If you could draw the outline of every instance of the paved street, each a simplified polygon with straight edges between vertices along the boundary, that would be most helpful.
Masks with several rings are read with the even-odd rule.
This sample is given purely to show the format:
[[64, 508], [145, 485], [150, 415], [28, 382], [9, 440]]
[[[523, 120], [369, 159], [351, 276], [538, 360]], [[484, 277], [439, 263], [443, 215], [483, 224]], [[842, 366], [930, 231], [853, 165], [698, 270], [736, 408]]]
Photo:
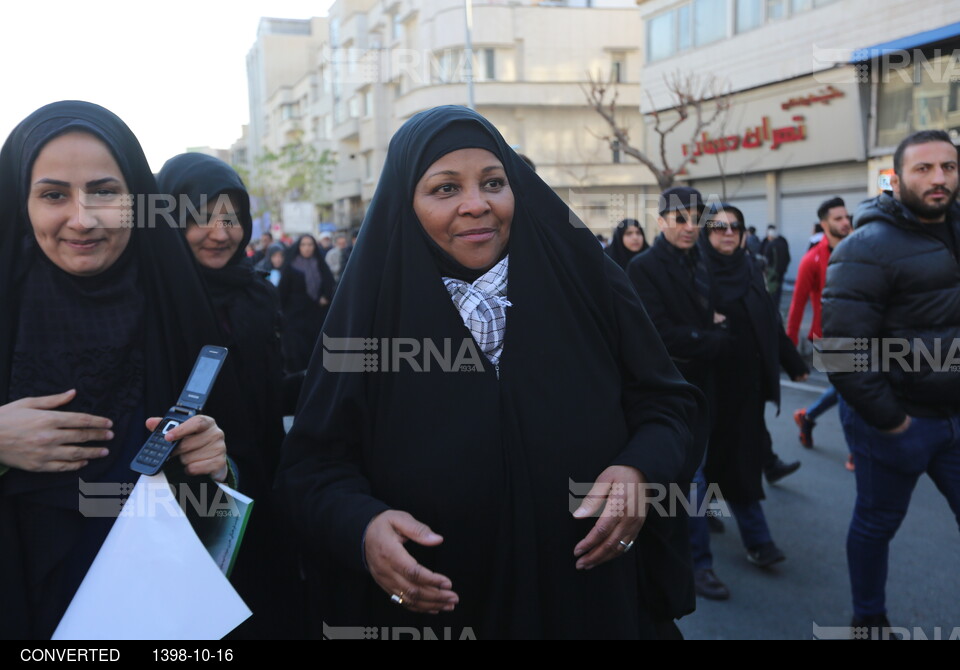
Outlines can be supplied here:
[[[762, 571], [747, 562], [733, 518], [726, 519], [727, 532], [711, 536], [716, 573], [732, 590], [732, 600], [718, 603], [698, 598], [698, 610], [679, 624], [687, 639], [813, 639], [813, 626], [848, 626], [852, 615], [845, 555], [845, 539], [855, 497], [854, 475], [843, 468], [847, 453], [836, 409], [821, 417], [815, 432], [816, 450], [808, 451], [798, 444], [792, 411], [813, 401], [817, 394], [792, 384], [784, 387], [783, 411], [778, 418], [770, 405], [767, 417], [776, 452], [786, 461], [801, 459], [804, 465], [797, 473], [768, 488], [765, 509], [774, 537], [789, 559], [769, 571]], [[944, 640], [960, 625], [960, 536], [955, 518], [930, 479], [924, 475], [917, 488], [907, 517], [891, 547], [888, 606], [892, 626], [921, 627], [932, 640], [935, 627], [941, 627]], [[811, 384], [823, 384], [823, 377], [815, 377]]]

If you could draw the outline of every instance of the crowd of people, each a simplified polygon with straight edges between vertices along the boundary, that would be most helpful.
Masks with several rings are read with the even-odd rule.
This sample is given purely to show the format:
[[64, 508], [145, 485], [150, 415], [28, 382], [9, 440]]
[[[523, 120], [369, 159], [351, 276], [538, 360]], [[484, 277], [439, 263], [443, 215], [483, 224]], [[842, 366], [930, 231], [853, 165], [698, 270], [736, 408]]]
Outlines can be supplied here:
[[[809, 336], [954, 338], [960, 328], [956, 151], [945, 134], [912, 135], [897, 151], [893, 191], [862, 206], [854, 234], [842, 200], [827, 200], [819, 210], [823, 239], [804, 256], [786, 330], [777, 306], [789, 255], [775, 231], [760, 243], [735, 203], [709, 203], [692, 187], [673, 187], [660, 195], [657, 238], [649, 245], [639, 220], [622, 220], [606, 250], [488, 120], [463, 107], [440, 107], [414, 115], [396, 133], [358, 238], [303, 235], [285, 245], [266, 234], [254, 245], [249, 192], [233, 168], [199, 153], [175, 156], [154, 177], [133, 132], [111, 112], [88, 102], [59, 102], [36, 110], [13, 131], [0, 152], [0, 432], [0, 638], [49, 639], [111, 528], [112, 519], [85, 516], [77, 505], [79, 482], [135, 482], [129, 464], [184, 383], [201, 345], [223, 345], [231, 351], [206, 409], [167, 433], [180, 443], [166, 467], [198, 483], [226, 482], [258, 501], [232, 581], [255, 615], [231, 635], [241, 638], [323, 637], [328, 626], [438, 628], [477, 638], [677, 638], [676, 620], [694, 611], [696, 595], [721, 600], [731, 595], [714, 570], [708, 517], [649, 504], [649, 489], [689, 492], [700, 503], [709, 482], [718, 485], [735, 518], [748, 560], [763, 570], [785, 559], [763, 511], [764, 486], [798, 469], [776, 456], [764, 416], [765, 403], [780, 404], [780, 370], [799, 383], [810, 373], [795, 346], [805, 302], [812, 300], [816, 317]], [[883, 625], [887, 546], [905, 513], [916, 477], [928, 471], [960, 519], [959, 377], [928, 367], [912, 373], [830, 371], [836, 391], [796, 416], [808, 448], [818, 413], [838, 397], [859, 491], [848, 546], [856, 625]], [[326, 340], [369, 344], [362, 369], [339, 363], [317, 344]], [[172, 222], [143, 195], [162, 194], [181, 203]]]

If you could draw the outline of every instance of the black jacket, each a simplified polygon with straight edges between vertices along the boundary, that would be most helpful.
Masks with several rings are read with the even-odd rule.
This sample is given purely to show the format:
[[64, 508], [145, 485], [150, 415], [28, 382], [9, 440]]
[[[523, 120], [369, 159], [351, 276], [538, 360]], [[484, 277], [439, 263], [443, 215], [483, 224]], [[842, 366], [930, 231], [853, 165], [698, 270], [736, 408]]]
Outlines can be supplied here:
[[766, 258], [768, 267], [773, 269], [778, 277], [784, 277], [791, 260], [788, 243], [781, 235], [772, 240], [765, 238], [760, 245], [760, 254]]
[[808, 368], [785, 332], [780, 315], [764, 285], [761, 273], [754, 267], [751, 272], [750, 287], [743, 299], [743, 303], [750, 317], [751, 327], [760, 346], [759, 354], [763, 370], [762, 387], [764, 400], [775, 403], [779, 409], [781, 396], [780, 381], [780, 367], [793, 379], [808, 373]]
[[[887, 193], [861, 205], [855, 216], [856, 231], [833, 250], [823, 297], [823, 330], [825, 338], [868, 338], [869, 349], [858, 352], [869, 354], [868, 370], [854, 371], [852, 366], [825, 354], [821, 362], [834, 365], [829, 377], [842, 396], [868, 423], [882, 430], [896, 428], [909, 415], [928, 417], [960, 414], [960, 374], [949, 369], [951, 355], [960, 363], [960, 352], [949, 353], [960, 336], [960, 267], [950, 248], [928, 232], [911, 211]], [[910, 347], [904, 364], [883, 355], [883, 350], [898, 351], [901, 344], [889, 338], [903, 338]], [[938, 341], [942, 348], [940, 361], [947, 364], [938, 372], [917, 345], [932, 353]], [[960, 210], [955, 206], [948, 215], [956, 239], [960, 239]], [[882, 342], [871, 338], [888, 338]]]
[[730, 341], [730, 335], [713, 324], [714, 307], [712, 299], [705, 304], [698, 294], [689, 270], [685, 268], [679, 254], [661, 234], [656, 239], [652, 247], [633, 259], [627, 266], [627, 273], [674, 362], [687, 381], [696, 385], [709, 394], [711, 363], [723, 352]]

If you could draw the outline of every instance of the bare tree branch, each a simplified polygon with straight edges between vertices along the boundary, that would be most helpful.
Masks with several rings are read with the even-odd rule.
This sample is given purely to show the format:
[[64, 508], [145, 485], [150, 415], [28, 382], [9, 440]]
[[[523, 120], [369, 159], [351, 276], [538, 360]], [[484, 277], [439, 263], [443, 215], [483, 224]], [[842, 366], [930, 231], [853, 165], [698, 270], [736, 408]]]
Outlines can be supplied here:
[[[713, 76], [702, 77], [692, 73], [684, 75], [678, 72], [664, 77], [665, 86], [670, 95], [670, 104], [661, 110], [657, 107], [650, 93], [646, 91], [651, 111], [646, 114], [652, 121], [652, 129], [657, 138], [658, 162], [630, 142], [629, 129], [618, 122], [617, 114], [618, 88], [611, 82], [606, 82], [588, 72], [588, 86], [580, 85], [589, 105], [602, 117], [609, 127], [610, 134], [598, 137], [646, 166], [655, 176], [661, 189], [669, 188], [694, 158], [693, 152], [689, 152], [675, 167], [671, 167], [671, 158], [667, 148], [668, 137], [689, 120], [694, 120], [690, 135], [690, 143], [695, 144], [698, 136], [727, 114], [730, 104], [726, 86]], [[706, 103], [712, 103], [712, 112], [705, 114], [704, 107]], [[665, 116], [673, 115], [668, 123]]]

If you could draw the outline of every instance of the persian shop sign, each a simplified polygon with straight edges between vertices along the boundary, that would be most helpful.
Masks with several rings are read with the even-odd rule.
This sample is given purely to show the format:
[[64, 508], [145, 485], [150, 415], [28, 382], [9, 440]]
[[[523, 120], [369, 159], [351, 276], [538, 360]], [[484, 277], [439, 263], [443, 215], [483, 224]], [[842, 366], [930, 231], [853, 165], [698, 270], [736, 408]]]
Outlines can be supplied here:
[[[806, 141], [806, 116], [797, 114], [790, 119], [797, 125], [771, 129], [770, 117], [764, 116], [760, 125], [748, 129], [739, 135], [732, 135], [712, 140], [707, 132], [702, 133], [701, 138], [692, 145], [687, 144], [681, 145], [684, 158], [692, 153], [694, 157], [747, 149], [757, 149], [769, 144], [770, 150], [776, 150], [783, 144]], [[816, 92], [805, 96], [792, 97], [780, 105], [782, 110], [786, 111], [799, 106], [810, 107], [816, 104], [830, 105], [831, 100], [845, 97], [846, 93], [830, 85]], [[697, 162], [695, 157], [691, 162]]]
[[776, 150], [781, 146], [788, 143], [807, 141], [807, 134], [805, 116], [801, 115], [792, 116], [793, 125], [776, 128], [771, 128], [770, 118], [765, 116], [760, 124], [746, 130], [741, 134], [736, 134], [714, 139], [710, 137], [709, 132], [702, 132], [701, 139], [692, 144], [682, 144], [683, 157], [693, 154], [692, 163], [696, 163], [696, 157], [703, 155], [710, 155], [737, 151], [741, 149], [748, 150], [759, 149], [767, 145], [772, 150]]
[[[692, 136], [689, 119], [667, 137], [666, 151], [676, 163], [687, 160], [685, 171], [687, 178], [697, 179], [736, 174], [745, 174], [865, 159], [865, 139], [859, 89], [855, 86], [835, 85], [810, 85], [812, 78], [753, 90], [735, 95], [726, 117], [726, 127], [712, 126]], [[650, 135], [648, 142], [656, 143], [659, 139]]]

